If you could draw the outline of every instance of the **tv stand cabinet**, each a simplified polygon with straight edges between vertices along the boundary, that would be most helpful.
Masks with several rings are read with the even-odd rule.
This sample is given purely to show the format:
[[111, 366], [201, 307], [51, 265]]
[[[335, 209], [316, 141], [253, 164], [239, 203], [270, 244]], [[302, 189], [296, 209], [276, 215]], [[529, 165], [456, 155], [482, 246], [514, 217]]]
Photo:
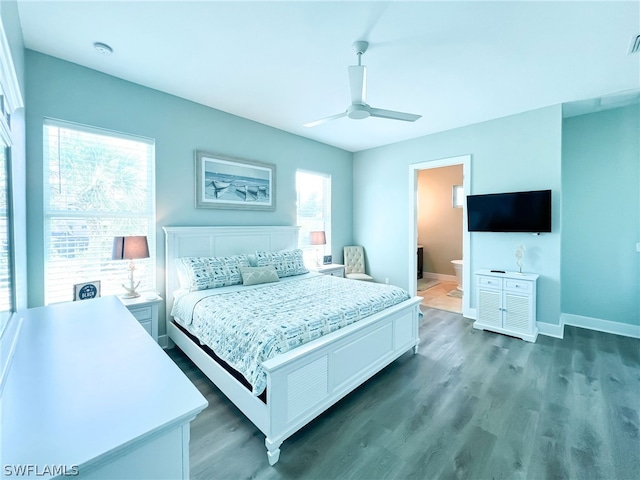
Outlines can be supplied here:
[[475, 273], [476, 277], [477, 299], [477, 319], [472, 326], [477, 329], [488, 330], [520, 338], [527, 341], [536, 342], [538, 330], [536, 323], [536, 296], [537, 274], [522, 274], [515, 272], [500, 273], [487, 270], [480, 270]]

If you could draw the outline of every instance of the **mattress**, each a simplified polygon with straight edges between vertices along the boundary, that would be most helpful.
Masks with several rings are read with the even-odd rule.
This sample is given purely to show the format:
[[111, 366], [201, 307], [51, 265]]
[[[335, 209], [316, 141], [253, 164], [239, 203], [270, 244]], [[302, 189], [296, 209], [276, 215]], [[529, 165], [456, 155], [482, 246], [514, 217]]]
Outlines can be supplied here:
[[246, 287], [241, 285], [194, 292], [176, 292], [172, 314], [176, 322], [210, 348], [234, 369], [241, 373], [251, 386], [253, 395], [259, 396], [266, 388], [266, 374], [261, 366], [264, 361], [409, 299], [409, 293], [398, 287], [381, 284], [351, 280], [333, 276], [311, 273], [283, 279], [279, 282]]

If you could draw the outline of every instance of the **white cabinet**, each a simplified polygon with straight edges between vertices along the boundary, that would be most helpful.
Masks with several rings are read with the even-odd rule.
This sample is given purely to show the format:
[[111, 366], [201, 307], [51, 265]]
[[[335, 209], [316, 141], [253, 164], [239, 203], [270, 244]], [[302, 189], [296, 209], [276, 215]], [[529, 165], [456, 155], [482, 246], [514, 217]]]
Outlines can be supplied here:
[[321, 274], [326, 275], [336, 276], [343, 277], [345, 276], [345, 266], [340, 264], [331, 264], [327, 265], [323, 265], [318, 267], [312, 267], [308, 269], [315, 271]]
[[140, 297], [130, 299], [119, 297], [118, 298], [145, 329], [154, 339], [157, 343], [158, 339], [158, 308], [163, 299], [158, 295], [154, 293], [142, 293]]
[[521, 338], [535, 343], [538, 333], [536, 322], [536, 289], [538, 274], [521, 274], [514, 272], [493, 272], [489, 270], [480, 270], [476, 272], [477, 297], [477, 319], [474, 323], [474, 328], [493, 331]]

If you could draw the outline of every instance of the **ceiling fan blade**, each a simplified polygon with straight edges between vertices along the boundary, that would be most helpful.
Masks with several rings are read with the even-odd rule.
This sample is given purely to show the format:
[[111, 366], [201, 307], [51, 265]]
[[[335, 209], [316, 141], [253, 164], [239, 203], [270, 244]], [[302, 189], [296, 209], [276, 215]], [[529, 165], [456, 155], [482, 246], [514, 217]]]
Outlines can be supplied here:
[[391, 119], [399, 120], [404, 121], [413, 122], [421, 118], [421, 115], [407, 113], [389, 110], [374, 108], [369, 108], [370, 116], [375, 117]]
[[349, 66], [348, 69], [352, 104], [366, 104], [366, 66], [362, 65], [358, 65], [356, 66]]
[[341, 113], [327, 117], [317, 120], [303, 124], [303, 126], [308, 128], [317, 126], [327, 122], [347, 116], [347, 112], [346, 111]]

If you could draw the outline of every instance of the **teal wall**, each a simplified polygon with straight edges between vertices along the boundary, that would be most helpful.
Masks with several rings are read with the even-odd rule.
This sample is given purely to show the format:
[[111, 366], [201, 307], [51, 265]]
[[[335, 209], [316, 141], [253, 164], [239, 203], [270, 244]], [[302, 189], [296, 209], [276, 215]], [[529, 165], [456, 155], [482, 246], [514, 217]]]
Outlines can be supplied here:
[[[332, 178], [332, 255], [341, 259], [341, 246], [352, 243], [352, 157], [351, 153], [129, 82], [27, 49], [26, 66], [28, 196], [29, 306], [41, 306], [44, 300], [43, 207], [42, 123], [44, 116], [153, 138], [156, 142], [157, 289], [164, 294], [164, 237], [161, 226], [212, 225], [294, 225], [296, 221], [295, 173], [297, 168], [331, 174]], [[194, 153], [196, 149], [241, 158], [276, 164], [276, 212], [199, 209], [194, 208], [195, 163]]]
[[562, 310], [565, 313], [640, 326], [640, 256], [634, 248], [640, 237], [640, 107], [636, 105], [566, 119], [563, 123], [562, 168], [563, 211], [562, 260]]
[[[537, 312], [538, 321], [558, 325], [560, 320], [561, 152], [561, 107], [558, 105], [439, 133], [354, 154], [354, 241], [366, 247], [370, 273], [376, 278], [389, 278], [391, 283], [407, 288], [409, 256], [416, 253], [408, 251], [410, 215], [409, 194], [409, 165], [467, 154], [471, 154], [471, 194], [526, 190], [551, 189], [553, 197], [553, 218], [552, 233], [537, 236], [518, 233], [471, 233], [470, 258], [471, 272], [484, 267], [515, 271], [515, 247], [522, 242], [527, 248], [524, 266], [525, 271], [539, 274]], [[475, 308], [475, 279], [471, 278], [471, 307]]]
[[[522, 242], [527, 248], [524, 270], [540, 274], [538, 289], [538, 321], [558, 326], [562, 312], [638, 325], [640, 313], [639, 257], [633, 248], [640, 237], [638, 106], [563, 120], [559, 105], [472, 125], [353, 154], [29, 50], [25, 56], [27, 116], [27, 181], [29, 306], [43, 304], [42, 121], [46, 116], [150, 137], [156, 139], [158, 290], [164, 291], [163, 225], [283, 225], [295, 223], [295, 170], [300, 168], [332, 174], [333, 256], [340, 260], [342, 245], [353, 243], [365, 245], [370, 273], [377, 279], [389, 278], [390, 282], [407, 288], [409, 257], [413, 252], [407, 251], [411, 207], [408, 203], [410, 165], [467, 154], [471, 155], [471, 194], [551, 188], [553, 195], [553, 233], [538, 236], [510, 233], [472, 233], [468, 255], [472, 271], [482, 268], [515, 269], [514, 249]], [[194, 150], [198, 149], [272, 163], [277, 165], [277, 209], [274, 213], [194, 209]], [[471, 306], [476, 307], [473, 276], [470, 290]], [[606, 228], [593, 229], [595, 213]]]

